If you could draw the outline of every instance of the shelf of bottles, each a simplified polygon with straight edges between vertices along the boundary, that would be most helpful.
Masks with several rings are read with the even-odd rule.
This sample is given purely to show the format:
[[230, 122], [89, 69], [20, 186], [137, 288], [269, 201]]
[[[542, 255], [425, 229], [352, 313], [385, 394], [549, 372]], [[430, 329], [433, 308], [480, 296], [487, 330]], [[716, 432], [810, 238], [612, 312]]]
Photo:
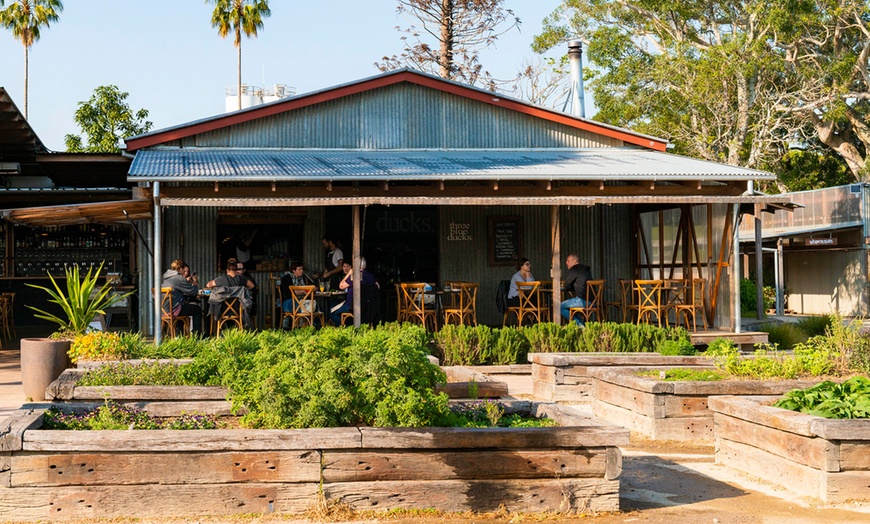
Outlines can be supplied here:
[[103, 262], [103, 271], [110, 274], [123, 273], [129, 266], [129, 238], [127, 229], [123, 227], [94, 225], [82, 225], [80, 226], [51, 226], [39, 228], [15, 227], [15, 256], [14, 260], [15, 276], [21, 277], [40, 276], [63, 276], [67, 267], [77, 264], [82, 272], [92, 267], [96, 268]]
[[5, 221], [0, 220], [0, 278], [6, 274], [6, 225]]

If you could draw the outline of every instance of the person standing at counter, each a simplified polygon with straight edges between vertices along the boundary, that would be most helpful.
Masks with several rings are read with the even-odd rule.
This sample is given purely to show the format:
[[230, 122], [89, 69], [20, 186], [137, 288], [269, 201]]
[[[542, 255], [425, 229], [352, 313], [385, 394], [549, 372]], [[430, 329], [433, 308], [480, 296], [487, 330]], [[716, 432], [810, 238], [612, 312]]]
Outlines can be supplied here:
[[198, 296], [198, 286], [186, 278], [183, 272], [186, 267], [189, 274], [189, 269], [182, 260], [178, 259], [172, 262], [169, 269], [163, 275], [162, 287], [172, 288], [172, 301], [175, 311], [171, 312], [173, 316], [189, 316], [192, 320], [192, 329], [194, 334], [201, 334], [202, 330], [202, 311], [200, 305], [190, 302]]

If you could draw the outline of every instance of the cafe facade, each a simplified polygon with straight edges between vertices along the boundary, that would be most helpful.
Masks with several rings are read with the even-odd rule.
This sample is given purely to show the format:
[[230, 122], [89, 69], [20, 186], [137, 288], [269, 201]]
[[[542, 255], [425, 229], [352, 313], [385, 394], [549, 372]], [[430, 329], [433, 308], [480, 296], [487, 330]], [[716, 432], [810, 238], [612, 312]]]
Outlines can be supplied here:
[[[782, 198], [752, 193], [752, 181], [772, 179], [772, 174], [668, 154], [666, 141], [409, 70], [400, 70], [260, 106], [127, 138], [127, 155], [133, 155], [127, 181], [137, 186], [137, 195], [153, 203], [152, 220], [140, 223], [149, 250], [139, 249], [140, 289], [151, 290], [172, 259], [183, 258], [203, 282], [217, 275], [225, 259], [239, 253], [251, 258], [248, 267], [260, 290], [259, 327], [274, 327], [272, 286], [291, 260], [302, 260], [308, 272], [321, 270], [324, 262], [323, 236], [332, 236], [344, 245], [345, 258], [363, 257], [387, 293], [396, 282], [425, 281], [438, 286], [447, 281], [479, 282], [478, 319], [484, 324], [501, 325], [495, 297], [498, 281], [510, 278], [520, 257], [531, 259], [534, 277], [560, 283], [566, 254], [575, 252], [596, 278], [607, 279], [606, 300], [617, 300], [619, 278], [704, 278], [707, 282], [705, 303], [711, 326], [734, 327], [734, 231], [742, 212], [777, 204]], [[140, 308], [141, 326], [155, 326], [156, 305]], [[387, 320], [392, 305], [384, 299]]]

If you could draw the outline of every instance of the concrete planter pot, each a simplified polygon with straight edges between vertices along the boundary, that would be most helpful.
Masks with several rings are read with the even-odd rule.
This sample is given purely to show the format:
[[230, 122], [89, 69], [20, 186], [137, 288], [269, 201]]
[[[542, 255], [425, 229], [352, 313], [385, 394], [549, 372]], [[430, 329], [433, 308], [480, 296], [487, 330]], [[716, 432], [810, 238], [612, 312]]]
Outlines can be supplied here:
[[67, 340], [56, 340], [44, 338], [23, 338], [21, 342], [21, 365], [22, 383], [25, 397], [37, 401], [45, 400], [45, 390], [66, 368], [71, 367], [71, 362], [68, 354], [71, 342]]

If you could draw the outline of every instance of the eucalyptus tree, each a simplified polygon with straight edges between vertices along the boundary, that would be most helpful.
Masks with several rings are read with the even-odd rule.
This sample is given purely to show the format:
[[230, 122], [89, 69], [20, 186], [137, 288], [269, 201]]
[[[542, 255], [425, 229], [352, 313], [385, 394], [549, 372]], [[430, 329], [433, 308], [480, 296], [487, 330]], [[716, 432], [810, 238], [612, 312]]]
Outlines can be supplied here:
[[757, 168], [773, 160], [779, 145], [794, 140], [803, 127], [775, 108], [796, 84], [781, 53], [772, 52], [770, 43], [782, 38], [793, 38], [797, 31], [792, 18], [811, 11], [813, 2], [806, 0], [712, 0], [701, 2], [690, 0], [649, 1], [645, 0], [566, 0], [545, 21], [542, 33], [534, 38], [533, 49], [543, 51], [570, 38], [584, 40], [588, 59], [596, 65], [589, 84], [599, 111], [597, 119], [670, 139], [678, 152], [709, 160]]
[[267, 0], [206, 0], [206, 2], [215, 5], [211, 20], [212, 26], [218, 29], [219, 36], [225, 39], [231, 32], [234, 36], [234, 44], [238, 52], [237, 90], [238, 96], [238, 110], [242, 107], [241, 79], [242, 75], [242, 62], [241, 39], [242, 34], [248, 37], [257, 36], [259, 29], [263, 28], [263, 18], [269, 17], [271, 13]]
[[146, 120], [149, 114], [147, 109], [133, 110], [126, 101], [130, 93], [122, 92], [116, 85], [98, 86], [89, 100], [80, 102], [74, 116], [74, 120], [87, 137], [87, 144], [83, 143], [81, 136], [68, 133], [65, 137], [65, 144], [68, 152], [96, 152], [111, 153], [120, 151], [119, 143], [123, 139], [150, 131], [153, 124]]
[[396, 29], [403, 33], [404, 49], [400, 55], [384, 56], [381, 61], [375, 64], [382, 72], [405, 67], [409, 67], [440, 76], [444, 78], [470, 84], [484, 83], [492, 86], [491, 78], [479, 61], [479, 51], [493, 45], [502, 34], [520, 25], [521, 21], [512, 11], [504, 7], [505, 0], [398, 0], [397, 12], [420, 24]]
[[[56, 22], [59, 18], [59, 13], [63, 11], [63, 6], [61, 0], [19, 0], [12, 3], [0, 12], [0, 25], [12, 31], [13, 37], [21, 42], [24, 47], [24, 87], [23, 108], [24, 118], [28, 117], [29, 65], [29, 49], [40, 37], [42, 27], [48, 28], [52, 22]], [[0, 1], [0, 6], [4, 6], [4, 2]]]

